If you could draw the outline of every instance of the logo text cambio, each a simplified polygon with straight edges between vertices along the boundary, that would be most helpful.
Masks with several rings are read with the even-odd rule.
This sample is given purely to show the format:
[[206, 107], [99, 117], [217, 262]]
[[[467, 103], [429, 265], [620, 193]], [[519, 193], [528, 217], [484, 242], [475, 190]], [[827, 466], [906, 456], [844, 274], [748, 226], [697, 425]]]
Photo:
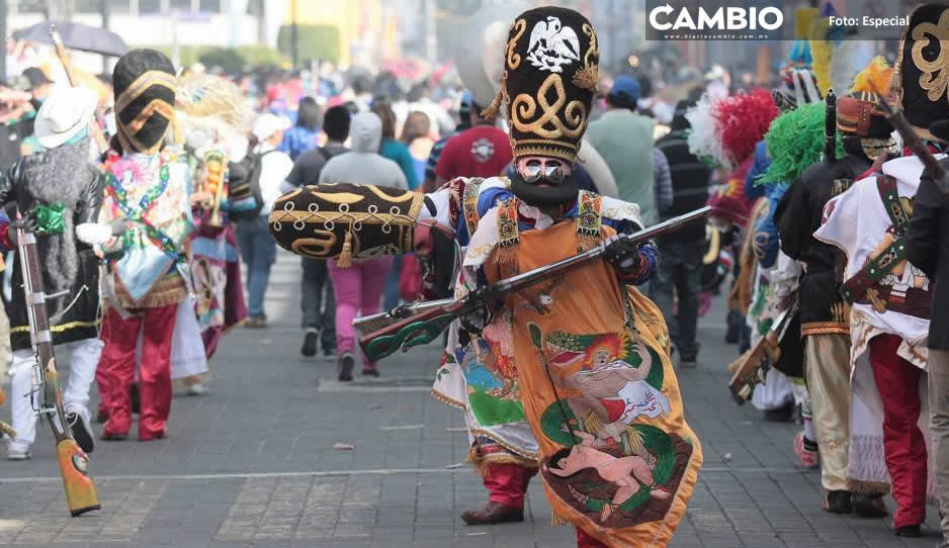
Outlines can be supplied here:
[[661, 32], [672, 31], [752, 31], [760, 30], [771, 31], [779, 29], [784, 21], [784, 16], [780, 9], [773, 7], [767, 7], [760, 9], [753, 7], [748, 8], [738, 7], [720, 7], [711, 12], [702, 7], [697, 8], [697, 13], [693, 14], [687, 7], [683, 7], [678, 10], [667, 4], [662, 6], [657, 6], [650, 10], [648, 18], [649, 24], [653, 29]]

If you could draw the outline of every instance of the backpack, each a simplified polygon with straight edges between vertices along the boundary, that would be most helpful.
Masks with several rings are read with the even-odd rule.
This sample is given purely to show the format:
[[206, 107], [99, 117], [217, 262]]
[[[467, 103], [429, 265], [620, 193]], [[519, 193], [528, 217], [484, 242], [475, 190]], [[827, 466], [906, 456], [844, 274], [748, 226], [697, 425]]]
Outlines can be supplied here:
[[263, 206], [263, 200], [260, 188], [260, 178], [262, 167], [262, 157], [274, 151], [269, 151], [262, 153], [248, 153], [240, 162], [228, 162], [229, 184], [229, 216], [235, 220], [244, 220], [256, 218], [260, 213]]

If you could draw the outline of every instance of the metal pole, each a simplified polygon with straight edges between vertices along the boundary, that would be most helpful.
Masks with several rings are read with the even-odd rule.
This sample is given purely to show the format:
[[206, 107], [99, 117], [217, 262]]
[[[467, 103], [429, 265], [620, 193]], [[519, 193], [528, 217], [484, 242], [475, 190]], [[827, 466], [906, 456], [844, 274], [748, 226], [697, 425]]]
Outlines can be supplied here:
[[297, 0], [290, 0], [291, 4], [291, 50], [292, 64], [294, 69], [298, 68], [299, 55], [298, 48], [299, 47], [298, 40], [298, 28], [297, 19], [298, 15], [297, 10]]
[[[110, 11], [109, 0], [100, 0], [100, 6], [102, 26], [103, 29], [108, 30], [110, 23]], [[102, 56], [102, 74], [109, 74], [109, 61], [106, 56]]]

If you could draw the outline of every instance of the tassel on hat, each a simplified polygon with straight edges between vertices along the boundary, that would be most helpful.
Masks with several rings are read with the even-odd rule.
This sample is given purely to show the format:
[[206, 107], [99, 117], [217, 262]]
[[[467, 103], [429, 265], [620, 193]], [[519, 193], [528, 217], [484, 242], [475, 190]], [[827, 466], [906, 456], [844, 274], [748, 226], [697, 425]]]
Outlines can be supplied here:
[[488, 120], [495, 120], [499, 115], [503, 99], [503, 94], [499, 91], [495, 96], [491, 103], [485, 108], [480, 113], [482, 117]]
[[339, 256], [338, 256], [336, 264], [339, 268], [348, 268], [352, 266], [353, 259], [352, 246], [352, 232], [351, 230], [346, 233], [343, 246]]

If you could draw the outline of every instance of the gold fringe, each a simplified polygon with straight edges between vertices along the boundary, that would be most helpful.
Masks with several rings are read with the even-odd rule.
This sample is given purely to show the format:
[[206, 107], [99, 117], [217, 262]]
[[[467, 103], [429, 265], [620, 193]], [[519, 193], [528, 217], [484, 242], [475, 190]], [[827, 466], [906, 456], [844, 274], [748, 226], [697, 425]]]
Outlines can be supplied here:
[[487, 470], [485, 464], [478, 451], [478, 447], [476, 443], [472, 443], [467, 454], [465, 462], [471, 465], [476, 474], [483, 479], [486, 477]]
[[495, 252], [495, 262], [502, 267], [511, 267], [515, 265], [516, 255], [516, 244], [507, 246], [501, 245], [497, 246]]
[[565, 519], [561, 517], [554, 513], [552, 513], [551, 520], [551, 526], [555, 527], [566, 526], [569, 522]]
[[890, 485], [885, 482], [878, 482], [849, 479], [847, 481], [847, 488], [849, 492], [871, 495], [887, 495], [890, 491]]
[[490, 120], [494, 120], [498, 117], [503, 100], [503, 96], [500, 90], [489, 105], [481, 111], [481, 117]]
[[582, 68], [575, 73], [572, 79], [573, 84], [582, 89], [586, 89], [596, 96], [599, 92], [598, 87], [598, 70], [595, 65], [591, 66], [589, 65]]
[[342, 268], [348, 268], [352, 266], [353, 257], [352, 252], [352, 232], [351, 230], [346, 233], [342, 249], [336, 263], [337, 267]]

